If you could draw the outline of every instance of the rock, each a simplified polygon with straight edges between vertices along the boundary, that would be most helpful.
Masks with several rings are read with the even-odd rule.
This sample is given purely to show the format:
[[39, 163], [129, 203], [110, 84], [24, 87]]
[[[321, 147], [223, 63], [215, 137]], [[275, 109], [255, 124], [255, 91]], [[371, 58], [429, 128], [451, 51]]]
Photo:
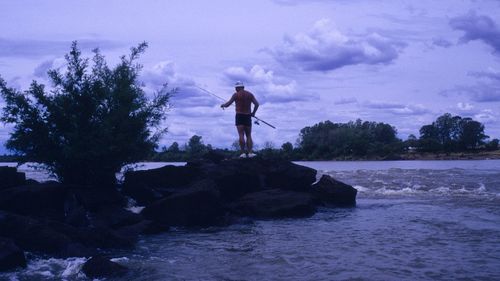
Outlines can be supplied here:
[[209, 179], [214, 181], [222, 199], [226, 201], [232, 201], [248, 193], [259, 191], [264, 189], [264, 181], [262, 172], [263, 168], [257, 165], [253, 165], [249, 162], [234, 160], [226, 160], [217, 165], [210, 163], [188, 163], [188, 165], [195, 165], [200, 172], [199, 178]]
[[102, 208], [97, 212], [89, 213], [89, 218], [93, 226], [100, 227], [110, 227], [111, 229], [115, 229], [127, 226], [136, 224], [142, 221], [143, 219], [141, 215], [133, 213], [120, 207], [115, 207], [111, 206], [106, 208]]
[[273, 218], [296, 217], [307, 217], [313, 215], [316, 210], [312, 196], [308, 193], [276, 189], [272, 189], [249, 194], [247, 194], [229, 206], [229, 207], [233, 213], [243, 216], [247, 216], [259, 218]]
[[316, 180], [316, 175], [317, 171], [311, 168], [295, 164], [289, 161], [279, 160], [274, 160], [267, 164], [268, 168], [265, 174], [266, 180], [266, 186], [273, 188], [279, 188], [288, 190], [299, 191], [310, 191], [311, 184], [313, 184]]
[[1, 166], [0, 169], [0, 190], [1, 190], [17, 186], [24, 185], [26, 180], [25, 173], [19, 172], [18, 173], [17, 168], [13, 167]]
[[221, 203], [220, 196], [213, 181], [209, 180], [204, 180], [193, 183], [188, 187], [177, 192], [146, 207], [141, 213], [145, 218], [163, 225], [174, 226], [185, 226], [189, 227], [198, 226], [206, 226], [213, 225], [221, 214]]
[[318, 202], [325, 205], [331, 204], [343, 206], [353, 206], [356, 204], [356, 200], [357, 190], [351, 186], [336, 180], [328, 175], [323, 175], [317, 183], [312, 186], [313, 195]]
[[14, 269], [17, 267], [26, 267], [26, 261], [25, 256], [23, 251], [17, 247], [13, 241], [9, 239], [0, 237], [0, 271], [5, 271]]
[[122, 190], [124, 194], [131, 197], [142, 205], [147, 205], [162, 198], [171, 194], [171, 189], [175, 189], [184, 187], [196, 179], [197, 171], [190, 167], [168, 165], [161, 168], [155, 169], [128, 172], [125, 174], [125, 178]]
[[0, 191], [0, 209], [18, 214], [41, 218], [48, 218], [60, 220], [63, 220], [65, 215], [64, 205], [67, 190], [65, 185], [50, 183], [43, 184], [19, 186], [6, 189]]
[[91, 211], [98, 211], [102, 208], [107, 208], [111, 206], [124, 207], [126, 203], [126, 199], [118, 190], [116, 186], [82, 186], [72, 185], [69, 186], [70, 192], [74, 194], [75, 198], [81, 203], [86, 210]]
[[127, 268], [117, 263], [111, 261], [107, 258], [100, 256], [95, 256], [90, 259], [83, 265], [82, 270], [88, 278], [104, 278], [121, 277], [127, 274], [128, 270]]
[[6, 237], [11, 239], [20, 247], [24, 250], [34, 252], [39, 252], [59, 256], [84, 256], [92, 252], [90, 249], [88, 249], [76, 241], [72, 241], [72, 239], [66, 235], [60, 232], [55, 230], [47, 224], [37, 220], [23, 216], [7, 213], [0, 210], [0, 236]]

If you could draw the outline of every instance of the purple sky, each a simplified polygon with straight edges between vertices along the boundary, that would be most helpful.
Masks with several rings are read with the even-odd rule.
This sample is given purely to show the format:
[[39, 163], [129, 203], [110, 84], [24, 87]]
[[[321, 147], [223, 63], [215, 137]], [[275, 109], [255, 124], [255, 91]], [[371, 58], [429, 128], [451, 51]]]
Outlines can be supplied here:
[[[149, 92], [166, 82], [178, 89], [178, 95], [172, 99], [173, 107], [165, 124], [170, 129], [161, 142], [168, 146], [174, 141], [184, 144], [194, 133], [203, 136], [204, 142], [219, 147], [229, 147], [237, 138], [233, 123], [233, 108], [224, 111], [219, 108], [221, 101], [196, 88], [200, 87], [223, 97], [231, 97], [235, 80], [242, 80], [261, 103], [258, 116], [279, 128], [274, 130], [264, 125], [254, 127], [254, 140], [261, 148], [267, 141], [279, 146], [286, 141], [295, 142], [301, 128], [326, 120], [344, 122], [357, 119], [390, 123], [398, 129], [399, 137], [405, 139], [410, 133], [417, 136], [420, 126], [430, 123], [445, 112], [473, 118], [485, 124], [487, 135], [500, 138], [500, 0], [428, 0], [416, 1], [328, 0], [182, 1], [129, 1], [119, 0], [111, 1], [21, 0], [1, 2], [0, 74], [10, 85], [24, 90], [33, 79], [46, 83], [46, 69], [64, 66], [63, 56], [69, 49], [72, 40], [77, 40], [85, 53], [98, 46], [111, 62], [144, 40], [151, 45], [140, 61], [145, 66], [141, 76]], [[0, 126], [0, 141], [5, 142], [10, 131], [9, 126]]]

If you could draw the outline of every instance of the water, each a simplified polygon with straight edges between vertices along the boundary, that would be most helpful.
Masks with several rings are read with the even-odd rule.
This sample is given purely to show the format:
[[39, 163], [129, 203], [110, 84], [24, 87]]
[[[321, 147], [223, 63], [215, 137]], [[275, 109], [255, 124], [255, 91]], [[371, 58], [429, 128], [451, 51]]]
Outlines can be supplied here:
[[[126, 280], [496, 280], [500, 280], [500, 160], [462, 161], [321, 162], [309, 162], [299, 163], [318, 169], [320, 174], [329, 174], [356, 187], [359, 191], [357, 208], [339, 209], [322, 209], [312, 218], [245, 222], [227, 227], [210, 228], [194, 231], [176, 229], [168, 233], [142, 237], [135, 250], [110, 252], [118, 262], [132, 269]], [[67, 259], [63, 260], [35, 258], [25, 270], [0, 275], [0, 280], [86, 280], [79, 270], [85, 259]], [[149, 168], [147, 162], [142, 168]]]

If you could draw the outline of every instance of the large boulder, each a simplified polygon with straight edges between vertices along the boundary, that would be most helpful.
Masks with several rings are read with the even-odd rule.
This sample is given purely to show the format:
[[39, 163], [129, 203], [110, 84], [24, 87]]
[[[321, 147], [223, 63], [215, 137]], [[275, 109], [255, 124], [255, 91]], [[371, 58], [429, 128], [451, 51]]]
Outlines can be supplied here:
[[272, 189], [253, 193], [244, 196], [229, 206], [232, 213], [242, 216], [246, 216], [260, 218], [273, 218], [296, 217], [307, 217], [313, 215], [316, 210], [312, 196], [308, 193], [276, 189]]
[[85, 247], [80, 243], [73, 240], [65, 234], [55, 230], [46, 223], [28, 217], [7, 213], [0, 210], [0, 236], [6, 237], [12, 239], [20, 247], [24, 250], [34, 252], [38, 252], [55, 255], [56, 256], [85, 256], [92, 252], [91, 250]]
[[0, 190], [10, 188], [15, 186], [24, 185], [26, 180], [25, 173], [19, 172], [18, 173], [17, 168], [13, 167], [1, 166], [0, 169]]
[[111, 261], [107, 258], [102, 256], [95, 256], [91, 258], [83, 265], [82, 270], [88, 278], [96, 279], [107, 278], [113, 278], [122, 277], [127, 274], [128, 270], [127, 268], [117, 263]]
[[208, 179], [213, 180], [220, 193], [222, 199], [226, 201], [232, 201], [248, 193], [259, 191], [264, 189], [264, 167], [258, 164], [258, 162], [241, 161], [239, 159], [235, 160], [227, 160], [219, 162], [218, 164], [208, 161], [189, 162], [187, 166], [199, 171], [198, 178]]
[[221, 213], [221, 204], [220, 195], [216, 188], [215, 183], [210, 180], [202, 180], [192, 184], [187, 188], [180, 190], [165, 198], [151, 204], [144, 209], [141, 213], [145, 218], [167, 226], [185, 226], [189, 227], [196, 226], [208, 226], [214, 224]]
[[321, 204], [326, 205], [330, 205], [330, 204], [342, 206], [353, 206], [356, 204], [356, 200], [357, 190], [351, 186], [344, 183], [336, 180], [328, 175], [323, 175], [317, 183], [312, 186], [312, 191], [316, 201]]
[[65, 200], [67, 188], [63, 185], [56, 183], [45, 183], [47, 184], [28, 185], [9, 188], [0, 191], [0, 210], [3, 210], [23, 215], [48, 218], [62, 220], [65, 215]]
[[273, 188], [279, 188], [288, 190], [309, 192], [311, 186], [316, 180], [316, 170], [311, 168], [295, 164], [289, 161], [281, 160], [273, 160], [266, 164], [267, 168], [265, 172], [266, 186]]
[[124, 194], [131, 197], [142, 205], [147, 205], [162, 198], [171, 194], [173, 189], [181, 188], [186, 186], [196, 179], [198, 172], [191, 167], [168, 165], [163, 167], [155, 169], [135, 171], [130, 171], [125, 173], [125, 178], [122, 190]]
[[93, 212], [98, 211], [103, 208], [109, 208], [110, 206], [117, 207], [124, 207], [127, 201], [125, 197], [119, 192], [117, 186], [108, 185], [100, 186], [77, 185], [73, 185], [69, 187], [70, 191], [77, 200], [77, 201], [81, 203], [85, 209]]
[[26, 261], [24, 253], [21, 249], [17, 247], [13, 241], [9, 239], [0, 237], [0, 271], [4, 271], [11, 270], [18, 267], [26, 267]]

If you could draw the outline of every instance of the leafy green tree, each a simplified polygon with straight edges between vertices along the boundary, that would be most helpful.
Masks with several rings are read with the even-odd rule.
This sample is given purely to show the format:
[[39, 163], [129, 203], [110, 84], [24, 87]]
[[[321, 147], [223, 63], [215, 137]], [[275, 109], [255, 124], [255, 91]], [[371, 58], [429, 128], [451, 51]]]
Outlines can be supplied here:
[[397, 145], [400, 141], [396, 136], [396, 129], [389, 124], [364, 121], [358, 119], [354, 122], [342, 123], [333, 123], [330, 121], [321, 122], [310, 127], [306, 127], [301, 130], [299, 137], [299, 148], [305, 159], [329, 159], [337, 157], [345, 157], [384, 156], [399, 153], [402, 149], [402, 145]]
[[486, 149], [490, 151], [494, 151], [499, 149], [499, 140], [495, 138], [496, 139], [493, 139], [487, 143], [486, 144]]
[[180, 151], [179, 144], [177, 142], [173, 142], [169, 147], [167, 150], [167, 152], [172, 153], [179, 153]]
[[419, 148], [423, 151], [433, 151], [431, 152], [442, 151], [448, 152], [455, 151], [461, 151], [469, 149], [477, 149], [480, 145], [484, 144], [484, 140], [488, 138], [484, 133], [484, 125], [479, 122], [475, 121], [470, 118], [464, 118], [446, 113], [436, 119], [436, 121], [431, 124], [422, 126], [420, 132]]
[[197, 135], [193, 135], [185, 146], [186, 148], [186, 152], [188, 159], [193, 159], [198, 158], [204, 155], [208, 150], [207, 146], [205, 146], [202, 140], [202, 137]]
[[484, 140], [488, 138], [484, 133], [484, 125], [477, 121], [475, 121], [470, 118], [464, 118], [460, 120], [459, 128], [460, 126], [459, 137], [459, 144], [462, 149], [477, 149], [480, 145], [484, 144]]
[[138, 79], [141, 66], [136, 61], [148, 46], [145, 42], [131, 49], [130, 56], [122, 56], [120, 62], [114, 67], [109, 67], [98, 49], [94, 49], [93, 63], [89, 63], [89, 59], [83, 57], [75, 41], [66, 57], [67, 66], [63, 74], [58, 70], [50, 70], [48, 73], [53, 85], [50, 90], [35, 80], [24, 93], [8, 87], [4, 80], [0, 78], [0, 91], [5, 103], [1, 120], [15, 125], [6, 144], [7, 148], [23, 155], [25, 160], [42, 164], [62, 182], [80, 184], [112, 184], [116, 182], [115, 174], [125, 165], [147, 158], [157, 146], [159, 137], [167, 131], [159, 126], [166, 117], [171, 91], [167, 90], [166, 85], [151, 98], [147, 97]]

